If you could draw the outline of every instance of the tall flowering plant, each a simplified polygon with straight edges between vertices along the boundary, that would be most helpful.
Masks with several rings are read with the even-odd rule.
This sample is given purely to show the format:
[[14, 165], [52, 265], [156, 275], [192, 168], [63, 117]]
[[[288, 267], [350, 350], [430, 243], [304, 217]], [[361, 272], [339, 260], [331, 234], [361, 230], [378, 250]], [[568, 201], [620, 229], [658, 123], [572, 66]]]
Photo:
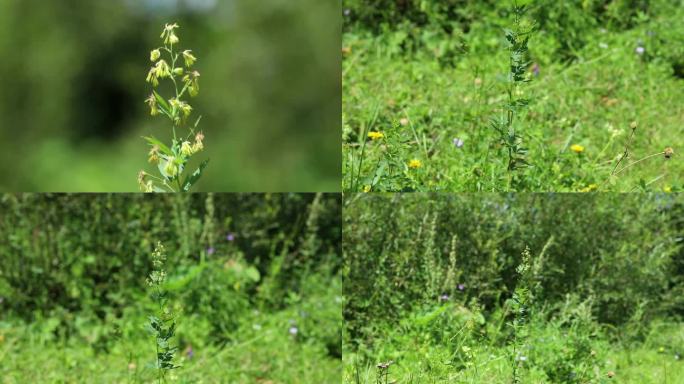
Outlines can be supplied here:
[[[200, 73], [192, 68], [197, 59], [190, 50], [182, 50], [178, 47], [179, 41], [176, 31], [179, 27], [176, 23], [170, 25], [166, 24], [160, 37], [163, 41], [163, 46], [150, 51], [150, 60], [153, 64], [145, 80], [152, 85], [152, 92], [146, 100], [152, 116], [161, 116], [169, 119], [172, 126], [173, 137], [170, 147], [153, 136], [144, 137], [150, 146], [149, 162], [156, 165], [160, 175], [156, 176], [143, 171], [139, 172], [138, 181], [140, 189], [146, 192], [187, 192], [200, 178], [209, 160], [204, 160], [194, 172], [186, 173], [186, 167], [192, 156], [202, 151], [204, 136], [202, 132], [197, 130], [201, 117], [197, 118], [193, 124], [187, 124], [193, 109], [186, 99], [195, 97], [200, 93], [199, 81]], [[161, 82], [165, 80], [173, 86], [171, 98], [165, 98], [157, 92]]]

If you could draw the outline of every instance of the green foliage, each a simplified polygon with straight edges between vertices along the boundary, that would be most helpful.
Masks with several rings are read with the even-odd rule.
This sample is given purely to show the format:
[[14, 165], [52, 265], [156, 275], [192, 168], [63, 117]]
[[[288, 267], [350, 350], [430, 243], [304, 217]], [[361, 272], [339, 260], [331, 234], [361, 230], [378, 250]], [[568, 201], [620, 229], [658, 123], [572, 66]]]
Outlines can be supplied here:
[[[64, 195], [27, 194], [0, 196], [0, 358], [0, 374], [6, 382], [80, 382], [85, 377], [97, 377], [99, 382], [241, 382], [276, 381], [285, 383], [330, 382], [339, 379], [342, 329], [342, 293], [340, 271], [340, 196], [330, 194], [198, 194]], [[157, 363], [148, 364], [154, 355]]]
[[[168, 250], [167, 268], [175, 273], [170, 277], [170, 284], [180, 283], [181, 276], [188, 279], [182, 283], [188, 286], [199, 276], [207, 277], [213, 273], [217, 281], [233, 271], [207, 271], [200, 265], [202, 260], [218, 267], [230, 261], [243, 266], [252, 275], [264, 276], [261, 282], [271, 287], [263, 299], [277, 306], [285, 302], [287, 290], [299, 290], [305, 270], [314, 271], [322, 265], [331, 265], [334, 271], [339, 267], [340, 227], [340, 200], [336, 195], [274, 194], [161, 195], [153, 197], [138, 195], [61, 195], [26, 194], [0, 196], [0, 292], [2, 312], [30, 319], [40, 313], [44, 315], [60, 308], [70, 311], [91, 312], [102, 318], [107, 314], [116, 315], [146, 289], [143, 278], [153, 269], [149, 257], [157, 240], [163, 242]], [[306, 224], [312, 203], [317, 200], [318, 226], [307, 230]], [[302, 247], [314, 237], [317, 244], [315, 254], [310, 253], [310, 246]], [[226, 282], [244, 281], [244, 273]], [[280, 267], [276, 276], [271, 272], [276, 263]]]
[[[445, 66], [430, 48], [405, 50], [412, 28], [401, 22], [387, 23], [388, 28], [373, 32], [360, 21], [348, 21], [343, 38], [343, 108], [342, 112], [343, 190], [352, 192], [369, 191], [678, 191], [682, 186], [683, 166], [677, 154], [683, 131], [680, 123], [684, 110], [677, 101], [683, 97], [679, 80], [681, 56], [677, 36], [682, 36], [682, 8], [670, 2], [588, 1], [537, 1], [527, 4], [519, 32], [511, 25], [516, 16], [508, 1], [490, 5], [485, 2], [472, 2], [460, 9], [475, 9], [478, 17], [462, 25], [457, 38], [467, 47]], [[408, 21], [412, 9], [418, 9], [418, 2], [407, 1], [403, 19]], [[533, 37], [527, 45], [525, 32], [532, 30], [532, 19], [535, 25]], [[421, 163], [416, 167], [407, 166], [415, 159]], [[455, 42], [453, 37], [442, 37], [442, 41]], [[349, 19], [358, 13], [352, 7]]]
[[[664, 354], [649, 364], [628, 357], [631, 353], [648, 356], [671, 346], [653, 336], [664, 323], [673, 337], [682, 332], [680, 299], [673, 297], [682, 289], [677, 267], [682, 256], [681, 226], [676, 224], [684, 206], [680, 195], [662, 194], [640, 195], [488, 194], [411, 194], [357, 194], [346, 198], [343, 216], [344, 258], [344, 383], [371, 383], [379, 378], [407, 382], [608, 383], [614, 376], [625, 382], [669, 382], [683, 369], [676, 354]], [[393, 360], [391, 372], [376, 369], [376, 364]]]

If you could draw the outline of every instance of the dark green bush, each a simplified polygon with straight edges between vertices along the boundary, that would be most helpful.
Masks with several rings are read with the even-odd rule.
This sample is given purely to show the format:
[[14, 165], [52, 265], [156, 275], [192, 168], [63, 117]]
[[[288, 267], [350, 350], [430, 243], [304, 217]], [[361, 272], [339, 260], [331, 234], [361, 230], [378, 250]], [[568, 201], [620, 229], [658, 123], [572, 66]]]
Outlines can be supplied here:
[[[6, 194], [0, 198], [0, 313], [20, 316], [27, 319], [56, 310], [93, 312], [103, 319], [108, 312], [116, 315], [142, 295], [146, 278], [151, 268], [149, 256], [157, 241], [162, 241], [167, 248], [169, 277], [179, 279], [186, 276], [203, 260], [211, 265], [200, 272], [201, 277], [217, 282], [210, 291], [199, 292], [187, 281], [190, 302], [198, 304], [220, 298], [220, 293], [213, 290], [230, 289], [237, 292], [236, 297], [226, 298], [228, 307], [244, 307], [246, 297], [256, 298], [257, 282], [269, 288], [266, 302], [281, 306], [289, 290], [299, 291], [305, 271], [316, 271], [324, 266], [334, 273], [340, 266], [340, 203], [338, 195], [290, 194], [262, 194], [122, 195]], [[253, 272], [236, 273], [230, 262], [255, 267]], [[226, 237], [232, 233], [232, 241]]]
[[624, 324], [637, 314], [644, 325], [655, 316], [676, 314], [682, 301], [671, 292], [681, 292], [682, 282], [678, 272], [682, 264], [681, 224], [669, 224], [681, 215], [683, 201], [677, 195], [589, 195], [585, 194], [451, 195], [399, 194], [394, 196], [360, 195], [346, 200], [344, 212], [344, 258], [345, 326], [351, 339], [367, 337], [373, 330], [373, 323], [395, 323], [401, 316], [427, 303], [436, 303], [444, 293], [465, 303], [474, 299], [483, 306], [483, 312], [490, 313], [501, 307], [516, 286], [518, 278], [515, 269], [520, 263], [522, 251], [527, 245], [535, 259], [545, 250], [539, 274], [541, 290], [537, 300], [548, 308], [565, 301], [567, 294], [574, 294], [583, 300], [592, 298], [593, 316], [602, 323]]

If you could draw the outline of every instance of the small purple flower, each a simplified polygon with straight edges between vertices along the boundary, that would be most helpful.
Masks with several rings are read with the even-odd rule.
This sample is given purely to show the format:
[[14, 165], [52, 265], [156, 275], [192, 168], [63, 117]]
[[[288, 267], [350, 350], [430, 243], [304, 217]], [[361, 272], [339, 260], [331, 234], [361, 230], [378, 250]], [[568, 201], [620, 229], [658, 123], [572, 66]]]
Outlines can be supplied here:
[[458, 284], [457, 288], [459, 289], [457, 290], [463, 291], [465, 289], [465, 285], [463, 284]]
[[296, 326], [292, 326], [289, 328], [289, 332], [292, 336], [296, 336], [298, 333], [298, 328]]
[[453, 145], [457, 148], [462, 148], [464, 144], [463, 140], [459, 138], [454, 138], [453, 141]]
[[645, 48], [641, 46], [637, 46], [635, 50], [635, 52], [639, 55], [643, 55], [645, 51]]
[[206, 251], [208, 255], [213, 255], [215, 252], [215, 248], [213, 247], [208, 247]]
[[186, 348], [186, 355], [188, 359], [192, 359], [194, 356], [194, 352], [191, 346], [188, 346], [187, 350]]
[[540, 66], [536, 63], [535, 63], [532, 68], [532, 72], [535, 77], [539, 76], [540, 72]]
[[228, 233], [226, 237], [226, 240], [230, 242], [234, 241], [235, 237], [234, 233]]
[[447, 301], [449, 300], [449, 296], [446, 294], [444, 294], [440, 296], [440, 300], [443, 301]]

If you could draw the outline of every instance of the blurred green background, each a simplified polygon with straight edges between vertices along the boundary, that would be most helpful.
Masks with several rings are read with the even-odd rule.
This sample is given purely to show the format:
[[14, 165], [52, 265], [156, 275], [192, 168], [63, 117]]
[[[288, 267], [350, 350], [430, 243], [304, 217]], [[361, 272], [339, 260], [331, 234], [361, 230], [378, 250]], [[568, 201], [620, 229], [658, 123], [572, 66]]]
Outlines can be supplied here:
[[0, 162], [0, 191], [137, 191], [136, 177], [139, 169], [153, 170], [146, 161], [148, 148], [140, 136], [152, 134], [166, 140], [172, 135], [163, 119], [151, 117], [143, 101], [151, 91], [145, 79], [149, 66], [149, 51], [159, 45], [163, 23], [178, 22], [181, 48], [192, 49], [199, 59], [196, 68], [202, 73], [200, 95], [191, 102], [198, 115], [204, 116], [200, 125], [206, 136], [204, 153], [197, 158], [212, 158], [196, 191], [338, 191], [341, 162], [339, 144], [341, 105], [340, 57], [341, 23], [338, 0], [259, 0], [123, 0], [103, 1], [81, 0], [0, 0]]

